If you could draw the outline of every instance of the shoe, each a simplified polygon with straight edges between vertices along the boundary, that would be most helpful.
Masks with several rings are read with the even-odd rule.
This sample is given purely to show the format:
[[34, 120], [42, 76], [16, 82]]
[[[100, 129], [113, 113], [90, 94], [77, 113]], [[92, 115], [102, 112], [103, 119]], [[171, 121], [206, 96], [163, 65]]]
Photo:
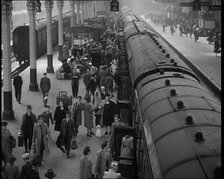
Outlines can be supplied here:
[[91, 131], [90, 134], [94, 135], [94, 132]]
[[27, 151], [28, 150], [24, 151], [24, 155], [26, 153], [30, 153]]
[[107, 130], [104, 134], [105, 135], [109, 134], [108, 133]]
[[111, 132], [109, 132], [109, 135], [111, 135]]
[[57, 146], [64, 154], [65, 152], [65, 150], [61, 147], [63, 146]]

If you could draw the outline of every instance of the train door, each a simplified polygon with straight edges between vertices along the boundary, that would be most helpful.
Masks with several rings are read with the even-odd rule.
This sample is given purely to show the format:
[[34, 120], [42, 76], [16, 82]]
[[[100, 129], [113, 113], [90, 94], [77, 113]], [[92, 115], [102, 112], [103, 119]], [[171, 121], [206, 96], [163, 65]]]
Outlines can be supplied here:
[[29, 60], [29, 26], [23, 26], [16, 28], [13, 32], [13, 49], [14, 55], [19, 62]]
[[114, 152], [115, 154], [113, 159], [119, 162], [118, 172], [121, 173], [122, 176], [127, 178], [130, 179], [135, 179], [137, 175], [136, 170], [136, 140], [135, 129], [134, 127], [122, 126], [116, 126], [114, 129]]

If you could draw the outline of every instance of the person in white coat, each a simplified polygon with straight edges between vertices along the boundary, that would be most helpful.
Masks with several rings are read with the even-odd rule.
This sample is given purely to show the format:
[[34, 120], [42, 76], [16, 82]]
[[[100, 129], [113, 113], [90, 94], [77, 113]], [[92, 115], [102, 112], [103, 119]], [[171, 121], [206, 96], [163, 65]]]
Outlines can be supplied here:
[[117, 178], [121, 177], [121, 174], [120, 173], [116, 173], [116, 172], [118, 168], [118, 162], [116, 161], [112, 161], [110, 167], [109, 171], [105, 171], [104, 174], [103, 179], [108, 179]]

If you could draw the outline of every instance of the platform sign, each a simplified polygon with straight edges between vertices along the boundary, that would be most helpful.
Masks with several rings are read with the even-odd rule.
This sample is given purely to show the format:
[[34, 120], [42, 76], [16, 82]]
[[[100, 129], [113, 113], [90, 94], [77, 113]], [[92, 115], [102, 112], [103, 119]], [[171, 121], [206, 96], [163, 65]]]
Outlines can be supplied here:
[[112, 0], [110, 5], [111, 11], [119, 11], [119, 2], [116, 0]]

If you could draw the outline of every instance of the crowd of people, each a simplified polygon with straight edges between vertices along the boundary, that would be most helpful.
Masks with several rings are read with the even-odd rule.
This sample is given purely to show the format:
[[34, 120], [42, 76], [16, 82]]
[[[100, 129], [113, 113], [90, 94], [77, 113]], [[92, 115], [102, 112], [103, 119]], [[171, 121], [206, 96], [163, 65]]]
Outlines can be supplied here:
[[199, 27], [197, 20], [197, 19], [190, 18], [186, 17], [181, 17], [183, 16], [178, 17], [168, 18], [167, 15], [163, 14], [155, 14], [149, 13], [147, 17], [151, 18], [152, 23], [156, 26], [162, 26], [163, 32], [165, 33], [168, 27], [172, 36], [176, 31], [177, 30], [179, 30], [179, 35], [181, 36], [186, 35], [184, 36], [192, 38], [194, 37], [195, 42], [197, 42], [200, 36], [206, 36], [209, 45], [212, 44], [214, 45], [214, 51], [216, 54], [221, 52], [221, 32], [215, 29], [207, 29], [205, 30]]
[[[78, 50], [71, 49], [71, 55], [68, 55], [67, 48], [68, 44], [66, 43], [63, 52], [65, 55], [63, 57], [62, 70], [72, 75], [71, 83], [72, 95], [76, 102], [70, 106], [66, 105], [64, 101], [60, 101], [53, 115], [50, 111], [51, 107], [47, 104], [47, 100], [51, 87], [51, 83], [45, 72], [40, 81], [40, 88], [43, 95], [43, 99], [44, 111], [37, 116], [32, 112], [32, 105], [27, 105], [26, 111], [23, 116], [20, 131], [23, 138], [23, 142], [24, 148], [24, 153], [21, 158], [25, 161], [21, 171], [14, 164], [16, 159], [13, 155], [13, 147], [12, 142], [15, 139], [7, 128], [7, 122], [2, 122], [2, 178], [13, 179], [39, 179], [38, 167], [44, 162], [43, 153], [50, 154], [50, 149], [47, 142], [53, 142], [49, 126], [54, 124], [54, 130], [59, 133], [56, 142], [56, 146], [65, 154], [67, 158], [70, 158], [70, 149], [77, 149], [77, 144], [76, 139], [79, 133], [79, 126], [82, 125], [82, 117], [84, 117], [84, 125], [86, 129], [86, 136], [91, 138], [94, 134], [93, 130], [94, 126], [93, 122], [95, 117], [95, 124], [97, 131], [96, 137], [100, 137], [103, 135], [98, 135], [101, 131], [102, 126], [106, 129], [104, 136], [109, 138], [103, 142], [100, 149], [97, 153], [97, 160], [94, 173], [92, 169], [92, 162], [89, 157], [91, 153], [91, 146], [86, 146], [83, 151], [83, 156], [80, 160], [80, 168], [79, 175], [80, 179], [85, 179], [94, 177], [101, 178], [116, 178], [121, 177], [121, 174], [116, 172], [118, 168], [118, 162], [113, 160], [114, 152], [114, 127], [118, 125], [129, 126], [121, 121], [120, 123], [118, 106], [114, 98], [116, 88], [119, 82], [118, 77], [112, 68], [112, 64], [117, 62], [119, 54], [116, 36], [118, 32], [110, 27], [101, 35], [99, 43], [91, 40]], [[125, 139], [129, 139], [128, 135], [122, 140], [121, 153], [125, 156], [132, 156], [132, 152], [127, 151], [127, 147], [133, 148], [133, 138], [131, 137], [129, 142]], [[21, 101], [21, 92], [23, 82], [21, 77], [18, 73], [14, 79], [14, 83], [16, 90], [16, 98], [19, 104]], [[52, 169], [48, 169], [44, 176], [47, 178], [53, 178], [57, 175]], [[85, 87], [85, 95], [81, 96], [79, 91], [79, 84], [82, 79]], [[97, 58], [92, 54], [96, 54]]]

